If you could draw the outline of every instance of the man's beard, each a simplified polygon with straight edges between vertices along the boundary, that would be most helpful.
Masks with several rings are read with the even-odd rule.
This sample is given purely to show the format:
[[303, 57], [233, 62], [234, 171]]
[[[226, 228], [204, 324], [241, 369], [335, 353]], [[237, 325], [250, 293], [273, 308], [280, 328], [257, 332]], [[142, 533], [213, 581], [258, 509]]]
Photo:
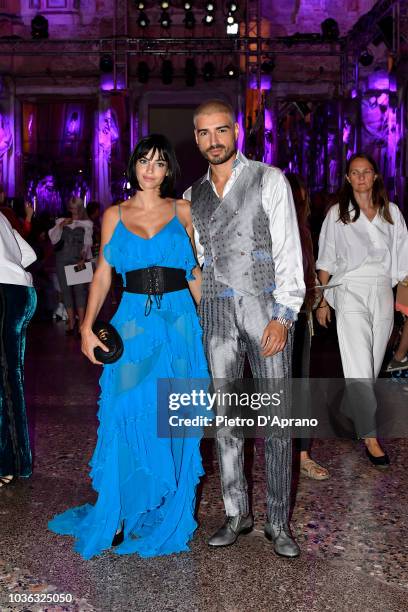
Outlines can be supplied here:
[[220, 148], [224, 148], [225, 150], [224, 154], [217, 157], [216, 158], [210, 157], [211, 149], [206, 151], [202, 152], [202, 154], [207, 161], [214, 165], [219, 165], [224, 163], [230, 160], [237, 152], [235, 145], [232, 149], [227, 149], [224, 147], [217, 147]]

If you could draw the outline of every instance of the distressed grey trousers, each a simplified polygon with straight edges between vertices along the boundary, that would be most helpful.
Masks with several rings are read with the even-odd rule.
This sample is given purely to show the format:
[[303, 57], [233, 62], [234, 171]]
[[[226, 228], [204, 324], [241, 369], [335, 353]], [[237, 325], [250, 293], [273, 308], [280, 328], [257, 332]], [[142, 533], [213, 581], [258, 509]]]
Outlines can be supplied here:
[[[284, 350], [272, 357], [264, 358], [261, 354], [260, 344], [264, 329], [271, 318], [273, 299], [270, 295], [255, 296], [237, 296], [226, 298], [202, 299], [199, 308], [199, 312], [203, 329], [203, 341], [209, 367], [213, 380], [222, 379], [230, 381], [242, 378], [246, 353], [248, 355], [253, 377], [257, 379], [267, 379], [274, 378], [287, 379], [291, 374], [291, 357], [293, 337], [292, 330], [288, 333], [288, 341]], [[267, 435], [265, 439], [265, 454], [267, 489], [267, 511], [268, 521], [281, 526], [288, 522], [290, 494], [292, 451], [292, 442], [289, 435], [284, 433]], [[227, 516], [246, 515], [249, 511], [247, 484], [244, 472], [244, 437], [235, 431], [229, 432], [222, 428], [217, 434], [217, 447], [223, 498]]]

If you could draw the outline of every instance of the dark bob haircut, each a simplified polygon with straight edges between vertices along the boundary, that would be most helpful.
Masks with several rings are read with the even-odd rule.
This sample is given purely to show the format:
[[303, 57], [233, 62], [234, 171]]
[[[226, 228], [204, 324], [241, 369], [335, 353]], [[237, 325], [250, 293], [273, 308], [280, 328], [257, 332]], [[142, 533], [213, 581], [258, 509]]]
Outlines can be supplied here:
[[137, 179], [135, 166], [138, 160], [142, 158], [147, 158], [148, 155], [154, 156], [157, 151], [159, 155], [159, 159], [166, 162], [168, 166], [167, 174], [160, 186], [160, 197], [163, 198], [174, 195], [175, 184], [179, 173], [179, 167], [173, 146], [164, 135], [158, 134], [152, 134], [139, 141], [132, 154], [129, 161], [127, 173], [130, 185], [140, 191], [142, 190]]

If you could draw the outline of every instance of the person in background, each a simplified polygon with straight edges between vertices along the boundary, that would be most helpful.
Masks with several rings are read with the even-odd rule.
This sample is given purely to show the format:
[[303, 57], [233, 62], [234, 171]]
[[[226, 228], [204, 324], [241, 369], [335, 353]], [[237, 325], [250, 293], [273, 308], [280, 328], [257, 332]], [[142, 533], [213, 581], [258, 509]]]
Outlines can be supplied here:
[[72, 217], [57, 219], [54, 227], [49, 230], [48, 234], [56, 252], [56, 267], [58, 279], [63, 301], [68, 315], [66, 334], [72, 336], [75, 332], [75, 308], [81, 325], [84, 319], [87, 297], [88, 285], [87, 283], [68, 286], [64, 269], [66, 265], [81, 264], [92, 258], [92, 234], [93, 226], [92, 221], [88, 218], [81, 199], [72, 197], [69, 201], [68, 210]]
[[402, 329], [402, 334], [397, 348], [392, 359], [389, 363], [385, 371], [389, 373], [393, 372], [408, 369], [408, 318], [406, 318]]
[[33, 283], [37, 293], [38, 305], [36, 313], [36, 320], [51, 320], [57, 307], [57, 294], [54, 287], [55, 267], [55, 252], [48, 235], [48, 230], [54, 225], [46, 216], [40, 215], [35, 220], [30, 238], [30, 243], [36, 254], [37, 258], [30, 270], [33, 277]]
[[92, 201], [87, 204], [86, 210], [88, 217], [93, 223], [93, 237], [92, 252], [93, 258], [97, 258], [99, 254], [100, 245], [101, 239], [101, 207], [99, 202], [95, 201]]
[[21, 205], [20, 216], [16, 211], [16, 207], [11, 204], [17, 200], [8, 200], [2, 185], [0, 185], [0, 212], [7, 218], [13, 229], [15, 229], [25, 240], [30, 236], [32, 229], [32, 221], [34, 213], [34, 210], [30, 203], [21, 201]]
[[[313, 328], [312, 308], [316, 298], [316, 279], [315, 264], [311, 234], [308, 222], [310, 211], [310, 203], [306, 185], [301, 176], [293, 173], [286, 173], [286, 177], [291, 187], [293, 197], [297, 215], [303, 259], [304, 278], [306, 287], [306, 296], [295, 324], [294, 339], [292, 358], [292, 377], [297, 378], [308, 378], [310, 373], [310, 351]], [[314, 461], [310, 456], [311, 439], [307, 438], [300, 438], [296, 440], [297, 448], [300, 452], [300, 470], [301, 474], [315, 480], [325, 480], [329, 478], [328, 470]]]
[[34, 251], [11, 225], [4, 215], [0, 212], [0, 341], [1, 345], [0, 356], [1, 364], [0, 373], [0, 489], [9, 484], [17, 477], [29, 477], [32, 472], [32, 462], [24, 395], [24, 361], [26, 330], [36, 308], [36, 294], [32, 284], [32, 276], [24, 269], [36, 260], [36, 256]]
[[319, 256], [316, 264], [321, 284], [341, 284], [336, 287], [325, 291], [316, 314], [319, 323], [326, 328], [331, 319], [330, 305], [335, 309], [338, 339], [344, 375], [345, 379], [360, 379], [347, 382], [346, 391], [352, 399], [353, 388], [358, 390], [359, 401], [349, 402], [358, 437], [364, 439], [367, 457], [376, 468], [387, 468], [390, 462], [388, 456], [381, 447], [376, 436], [376, 399], [372, 383], [377, 378], [380, 371], [394, 322], [394, 300], [392, 287], [408, 275], [408, 231], [403, 217], [397, 206], [389, 201], [382, 179], [375, 161], [366, 153], [358, 153], [351, 156], [347, 163], [345, 179], [339, 196], [339, 203], [330, 209], [323, 224], [319, 240]]

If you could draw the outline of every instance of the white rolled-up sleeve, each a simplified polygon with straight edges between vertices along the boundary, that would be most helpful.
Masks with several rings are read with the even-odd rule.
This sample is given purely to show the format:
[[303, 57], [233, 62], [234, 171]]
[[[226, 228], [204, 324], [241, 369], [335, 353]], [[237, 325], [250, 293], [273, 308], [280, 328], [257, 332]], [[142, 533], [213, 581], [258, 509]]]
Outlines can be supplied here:
[[57, 244], [61, 238], [63, 229], [62, 223], [64, 220], [64, 218], [58, 218], [55, 223], [54, 227], [49, 230], [48, 233], [50, 240], [53, 245]]
[[[200, 242], [200, 238], [199, 233], [196, 227], [193, 222], [194, 234], [194, 240], [198, 262], [201, 268], [204, 263], [204, 248]], [[191, 203], [192, 187], [189, 187], [183, 194], [183, 198]]]
[[296, 213], [290, 186], [282, 172], [276, 168], [270, 168], [264, 175], [262, 190], [262, 203], [264, 210], [268, 217], [272, 244], [272, 254], [275, 270], [275, 287], [273, 294], [275, 301], [272, 318], [283, 317], [289, 320], [296, 320], [305, 297], [305, 289], [302, 252]]
[[336, 272], [337, 262], [337, 258], [335, 234], [336, 212], [339, 207], [332, 207], [327, 214], [322, 226], [319, 238], [319, 243], [318, 258], [316, 262], [316, 270], [324, 270], [332, 275]]

